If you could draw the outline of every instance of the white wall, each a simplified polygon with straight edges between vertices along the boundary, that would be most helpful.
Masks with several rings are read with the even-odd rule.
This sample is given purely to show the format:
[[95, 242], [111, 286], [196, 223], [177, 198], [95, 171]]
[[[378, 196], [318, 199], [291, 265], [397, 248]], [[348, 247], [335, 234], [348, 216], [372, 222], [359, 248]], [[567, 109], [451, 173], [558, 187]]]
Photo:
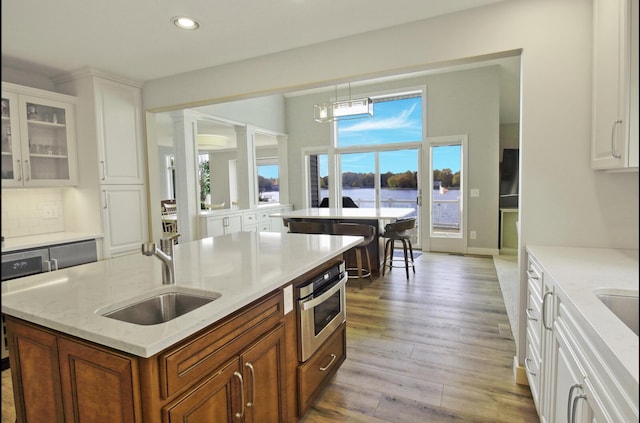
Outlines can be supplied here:
[[[234, 98], [256, 93], [266, 93], [310, 87], [369, 76], [385, 75], [419, 67], [445, 65], [462, 59], [522, 49], [521, 126], [521, 228], [520, 247], [521, 259], [526, 244], [534, 244], [638, 248], [638, 174], [611, 174], [592, 171], [589, 166], [591, 82], [591, 0], [511, 0], [484, 7], [405, 25], [236, 63], [147, 82], [143, 90], [145, 108], [153, 108], [212, 99]], [[505, 295], [506, 302], [520, 301], [519, 310], [523, 310], [525, 299], [524, 260], [520, 260], [521, 284]], [[521, 316], [519, 328], [513, 328], [522, 364], [523, 355], [525, 319]]]
[[[469, 164], [466, 176], [469, 186], [479, 189], [482, 194], [480, 198], [464, 198], [469, 217], [468, 229], [478, 231], [478, 239], [469, 241], [469, 248], [496, 250], [498, 245], [498, 164], [499, 118], [499, 71], [496, 65], [472, 70], [434, 74], [389, 82], [358, 86], [351, 91], [354, 96], [367, 95], [399, 89], [426, 87], [426, 131], [428, 137], [468, 134]], [[292, 175], [302, 175], [304, 164], [301, 159], [303, 147], [330, 147], [332, 124], [317, 124], [312, 118], [313, 105], [329, 100], [327, 92], [306, 95], [287, 98], [286, 105], [289, 142], [289, 170]], [[289, 178], [290, 200], [298, 208], [304, 204], [304, 177]]]

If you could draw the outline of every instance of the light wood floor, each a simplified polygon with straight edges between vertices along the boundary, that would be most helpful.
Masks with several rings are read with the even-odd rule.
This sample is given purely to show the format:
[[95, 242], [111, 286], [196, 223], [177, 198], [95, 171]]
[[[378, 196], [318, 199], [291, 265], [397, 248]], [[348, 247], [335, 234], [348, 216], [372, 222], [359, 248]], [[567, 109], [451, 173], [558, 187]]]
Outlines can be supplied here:
[[[366, 280], [361, 291], [356, 283], [347, 286], [347, 359], [323, 394], [300, 423], [356, 422], [369, 423], [396, 422], [409, 423], [418, 422], [539, 422], [528, 387], [514, 384], [512, 365], [515, 348], [492, 259], [441, 254], [422, 254], [416, 261], [416, 274], [407, 282], [404, 269], [398, 268], [371, 283]], [[8, 370], [2, 373], [2, 423], [13, 423], [15, 419]]]
[[354, 422], [378, 423], [387, 422], [539, 422], [528, 387], [515, 384], [512, 369], [515, 347], [492, 258], [465, 257], [445, 254], [422, 254], [416, 261], [416, 274], [407, 282], [404, 269], [398, 268], [372, 283], [365, 282], [363, 291], [355, 284], [347, 287], [347, 358], [331, 383], [301, 423]]

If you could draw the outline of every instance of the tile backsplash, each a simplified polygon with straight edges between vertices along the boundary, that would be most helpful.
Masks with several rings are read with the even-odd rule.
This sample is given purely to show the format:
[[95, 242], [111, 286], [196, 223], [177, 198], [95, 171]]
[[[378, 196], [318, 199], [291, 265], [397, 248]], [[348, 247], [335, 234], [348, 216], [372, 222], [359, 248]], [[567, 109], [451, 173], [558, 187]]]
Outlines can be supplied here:
[[2, 235], [6, 238], [62, 232], [65, 230], [64, 217], [63, 197], [61, 189], [8, 189], [1, 192], [1, 215]]

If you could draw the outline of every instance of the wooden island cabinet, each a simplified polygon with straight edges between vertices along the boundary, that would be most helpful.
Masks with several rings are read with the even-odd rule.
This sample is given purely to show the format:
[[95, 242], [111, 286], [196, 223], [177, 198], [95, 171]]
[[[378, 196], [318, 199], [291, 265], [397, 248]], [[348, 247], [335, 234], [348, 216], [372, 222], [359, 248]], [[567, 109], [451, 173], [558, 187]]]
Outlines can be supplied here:
[[297, 365], [295, 313], [283, 314], [283, 291], [279, 290], [148, 359], [120, 352], [8, 316], [7, 321], [10, 349], [18, 353], [10, 356], [18, 422], [135, 422], [154, 423], [193, 422], [283, 422], [296, 421], [295, 373]]

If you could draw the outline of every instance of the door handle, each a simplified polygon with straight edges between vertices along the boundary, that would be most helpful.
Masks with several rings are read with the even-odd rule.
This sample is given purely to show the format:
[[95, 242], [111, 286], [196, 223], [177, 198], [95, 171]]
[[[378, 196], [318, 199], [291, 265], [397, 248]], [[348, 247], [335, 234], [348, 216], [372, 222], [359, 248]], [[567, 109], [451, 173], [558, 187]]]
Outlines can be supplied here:
[[255, 402], [255, 384], [256, 386], [255, 377], [255, 373], [253, 365], [250, 363], [246, 363], [245, 365], [250, 371], [252, 380], [251, 391], [251, 399], [245, 405], [249, 408], [253, 406]]
[[235, 417], [240, 418], [238, 419], [243, 419], [245, 411], [245, 400], [244, 387], [244, 383], [242, 375], [237, 371], [235, 371], [233, 375], [238, 378], [240, 382], [241, 392], [241, 398], [242, 406], [241, 411], [235, 413]]

